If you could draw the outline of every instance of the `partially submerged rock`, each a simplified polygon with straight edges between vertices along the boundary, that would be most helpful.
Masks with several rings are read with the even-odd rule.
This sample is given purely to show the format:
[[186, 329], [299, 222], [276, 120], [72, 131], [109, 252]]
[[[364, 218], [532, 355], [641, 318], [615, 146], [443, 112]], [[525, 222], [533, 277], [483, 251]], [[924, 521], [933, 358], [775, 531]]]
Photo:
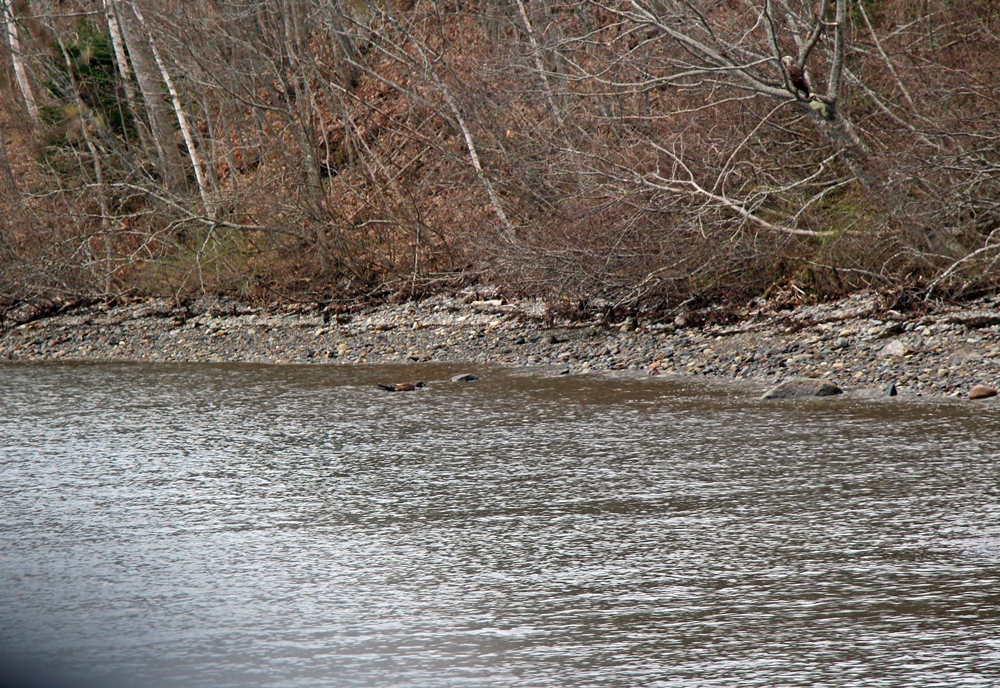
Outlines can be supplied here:
[[969, 400], [983, 399], [995, 396], [998, 394], [998, 389], [982, 384], [978, 384], [973, 386], [969, 393]]
[[479, 379], [478, 377], [472, 374], [463, 374], [457, 375], [449, 379], [452, 382], [471, 382]]
[[838, 386], [827, 380], [814, 378], [792, 378], [777, 385], [763, 395], [761, 399], [784, 399], [831, 396], [841, 394], [842, 390]]

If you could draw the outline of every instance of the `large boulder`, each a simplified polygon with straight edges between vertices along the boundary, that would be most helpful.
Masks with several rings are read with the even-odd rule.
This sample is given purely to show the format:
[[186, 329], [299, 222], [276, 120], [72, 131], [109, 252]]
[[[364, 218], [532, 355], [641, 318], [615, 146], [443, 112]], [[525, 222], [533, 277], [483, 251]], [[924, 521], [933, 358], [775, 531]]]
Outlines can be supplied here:
[[784, 399], [831, 396], [841, 394], [842, 390], [838, 386], [827, 380], [812, 378], [792, 378], [781, 383], [769, 390], [763, 395], [761, 399]]

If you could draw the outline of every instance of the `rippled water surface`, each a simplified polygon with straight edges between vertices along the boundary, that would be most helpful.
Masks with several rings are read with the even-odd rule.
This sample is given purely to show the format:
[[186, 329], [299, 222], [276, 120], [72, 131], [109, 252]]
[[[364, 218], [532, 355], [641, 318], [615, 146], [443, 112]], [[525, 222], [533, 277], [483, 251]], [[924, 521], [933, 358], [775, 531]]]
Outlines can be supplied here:
[[[14, 685], [74, 686], [391, 686], [999, 685], [1000, 677], [1000, 405], [840, 398], [799, 403], [758, 401], [757, 391], [684, 386], [664, 381], [526, 377], [496, 369], [477, 369], [484, 379], [464, 386], [446, 382], [459, 369], [426, 365], [399, 368], [89, 365], [0, 366], [0, 666]], [[426, 391], [383, 393], [373, 383], [408, 379], [417, 372], [432, 384]]]

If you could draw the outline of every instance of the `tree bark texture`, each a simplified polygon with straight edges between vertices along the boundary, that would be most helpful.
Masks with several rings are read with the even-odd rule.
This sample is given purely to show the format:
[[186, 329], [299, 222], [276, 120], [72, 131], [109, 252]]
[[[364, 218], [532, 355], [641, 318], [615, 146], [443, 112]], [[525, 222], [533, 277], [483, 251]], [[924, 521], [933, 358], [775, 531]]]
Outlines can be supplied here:
[[174, 129], [165, 101], [164, 84], [143, 28], [134, 11], [133, 3], [128, 0], [110, 0], [116, 10], [115, 15], [118, 19], [139, 87], [148, 119], [150, 131], [157, 153], [157, 162], [166, 187], [172, 193], [182, 193], [187, 186], [180, 153], [174, 137]]

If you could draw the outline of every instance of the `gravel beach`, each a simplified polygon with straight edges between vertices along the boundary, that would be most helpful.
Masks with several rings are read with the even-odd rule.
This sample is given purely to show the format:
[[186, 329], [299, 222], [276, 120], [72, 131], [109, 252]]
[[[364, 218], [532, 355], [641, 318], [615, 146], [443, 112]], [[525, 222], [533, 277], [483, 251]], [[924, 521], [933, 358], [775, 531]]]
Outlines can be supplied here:
[[688, 326], [697, 314], [681, 315], [671, 322], [645, 322], [629, 318], [619, 323], [569, 322], [550, 315], [541, 301], [509, 302], [484, 289], [402, 304], [387, 304], [348, 315], [326, 312], [320, 305], [302, 304], [274, 309], [253, 308], [227, 300], [204, 300], [178, 308], [170, 300], [147, 300], [109, 307], [103, 305], [58, 309], [49, 304], [46, 316], [34, 305], [6, 311], [0, 331], [0, 362], [9, 364], [36, 361], [240, 362], [313, 365], [417, 363], [429, 361], [526, 367], [545, 374], [577, 374], [626, 371], [636, 375], [689, 376], [753, 381], [763, 388], [793, 377], [823, 378], [844, 389], [882, 393], [893, 385], [900, 396], [927, 395], [967, 397], [976, 384], [995, 389], [1000, 383], [1000, 299], [988, 299], [962, 305], [938, 305], [919, 315], [882, 309], [879, 294], [866, 292], [832, 303], [781, 308], [760, 300], [742, 313], [736, 325]]

